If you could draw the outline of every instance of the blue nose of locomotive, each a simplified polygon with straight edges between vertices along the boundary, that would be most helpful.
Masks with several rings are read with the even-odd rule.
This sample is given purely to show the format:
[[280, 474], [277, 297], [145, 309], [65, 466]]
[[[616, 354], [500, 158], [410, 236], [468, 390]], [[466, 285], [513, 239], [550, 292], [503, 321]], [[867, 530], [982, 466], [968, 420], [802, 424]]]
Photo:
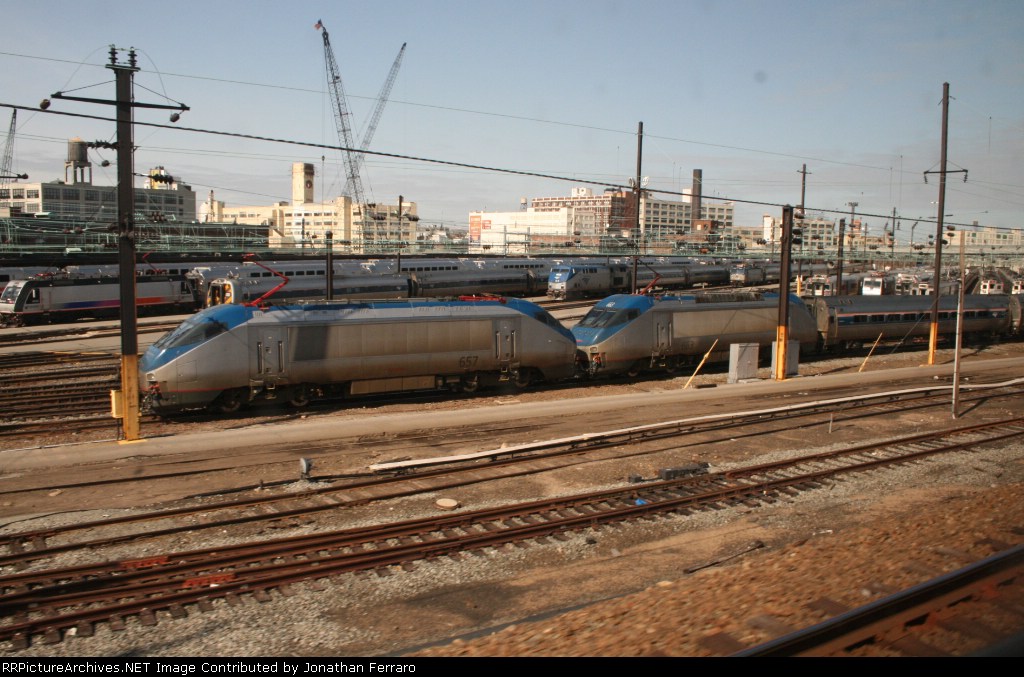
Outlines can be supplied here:
[[246, 321], [251, 314], [251, 309], [240, 305], [219, 305], [201, 311], [186, 320], [176, 328], [162, 337], [145, 351], [139, 363], [139, 371], [144, 374], [168, 364], [178, 357], [216, 336], [230, 330]]
[[621, 330], [652, 307], [656, 301], [649, 296], [620, 294], [607, 297], [595, 305], [579, 323], [571, 329], [578, 347], [594, 345], [606, 340]]

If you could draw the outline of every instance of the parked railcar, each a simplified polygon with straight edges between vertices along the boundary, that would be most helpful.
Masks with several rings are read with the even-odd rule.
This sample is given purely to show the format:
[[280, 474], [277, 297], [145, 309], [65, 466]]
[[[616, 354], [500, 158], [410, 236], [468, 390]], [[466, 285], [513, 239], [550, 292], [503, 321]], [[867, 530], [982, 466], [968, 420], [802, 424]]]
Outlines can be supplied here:
[[[711, 296], [670, 296], [614, 295], [599, 302], [572, 330], [576, 340], [580, 365], [591, 376], [620, 374], [635, 375], [642, 371], [657, 369], [673, 370], [683, 364], [698, 360], [715, 346], [713, 359], [727, 355], [731, 343], [754, 343], [768, 347], [777, 337], [779, 297], [770, 294], [757, 300], [723, 301]], [[788, 334], [806, 350], [814, 349], [817, 338], [814, 321], [803, 302], [793, 294], [791, 298]]]
[[997, 277], [993, 276], [987, 276], [980, 279], [978, 286], [978, 294], [986, 295], [995, 294], [1001, 294], [1005, 293], [1005, 287], [1003, 281]]
[[779, 266], [776, 264], [758, 264], [743, 263], [733, 266], [730, 270], [730, 282], [735, 286], [746, 286], [768, 284], [779, 281]]
[[[326, 276], [319, 278], [299, 278], [284, 284], [282, 278], [274, 277], [221, 278], [213, 280], [208, 284], [205, 303], [207, 307], [221, 304], [252, 303], [273, 292], [268, 301], [275, 304], [286, 303], [300, 299], [312, 300], [326, 298]], [[334, 299], [405, 299], [410, 297], [410, 277], [403, 275], [384, 274], [380, 275], [364, 274], [359, 275], [335, 276], [332, 280], [332, 293]]]
[[547, 295], [553, 299], [570, 300], [602, 296], [618, 291], [625, 291], [629, 284], [629, 269], [624, 265], [613, 265], [596, 262], [586, 263], [566, 263], [552, 268], [548, 278]]
[[[681, 260], [674, 262], [668, 260], [640, 259], [635, 267], [632, 262], [625, 258], [606, 261], [569, 261], [553, 267], [548, 278], [547, 293], [551, 298], [569, 300], [600, 297], [650, 287], [670, 290], [728, 283], [729, 279], [728, 267]], [[634, 284], [634, 267], [636, 280]]]
[[881, 296], [894, 294], [896, 277], [890, 273], [877, 272], [873, 272], [866, 275], [861, 282], [860, 294], [867, 296]]
[[[115, 318], [120, 314], [120, 286], [118, 277], [101, 276], [97, 277], [39, 278], [10, 281], [0, 295], [0, 322], [10, 325], [28, 325], [55, 322], [65, 322], [88, 318]], [[177, 314], [193, 312], [199, 305], [191, 285], [185, 276], [149, 275], [136, 277], [136, 302], [138, 314]]]
[[816, 275], [811, 278], [806, 286], [807, 296], [847, 296], [861, 294], [863, 282], [867, 274], [863, 273], [850, 273], [843, 276], [841, 282], [836, 275]]
[[728, 283], [729, 279], [729, 269], [726, 265], [705, 264], [694, 264], [689, 266], [688, 265], [689, 281], [691, 287], [697, 287], [723, 285]]
[[347, 303], [324, 302], [260, 308], [235, 304], [214, 306], [198, 313], [150, 347], [140, 361], [140, 386], [145, 400], [157, 414], [204, 407], [227, 414], [252, 401], [276, 399], [300, 406], [317, 396], [332, 395], [351, 396], [387, 392], [438, 389], [473, 391], [480, 387], [507, 382], [523, 388], [536, 381], [554, 381], [572, 378], [575, 368], [575, 341], [571, 333], [541, 307], [520, 299], [483, 298], [456, 300], [418, 300]]
[[[815, 317], [820, 350], [855, 347], [881, 339], [902, 341], [919, 339], [930, 335], [933, 298], [924, 296], [897, 296], [887, 297], [857, 296], [817, 298], [810, 302]], [[1010, 297], [1003, 295], [965, 295], [963, 311], [963, 332], [965, 336], [992, 337], [1011, 335]], [[959, 300], [954, 296], [940, 296], [939, 302], [938, 333], [944, 336], [955, 335]]]
[[543, 282], [539, 281], [532, 271], [525, 269], [500, 270], [496, 269], [463, 270], [462, 271], [423, 273], [411, 273], [410, 278], [411, 295], [418, 298], [483, 294], [518, 296], [525, 296], [543, 293]]

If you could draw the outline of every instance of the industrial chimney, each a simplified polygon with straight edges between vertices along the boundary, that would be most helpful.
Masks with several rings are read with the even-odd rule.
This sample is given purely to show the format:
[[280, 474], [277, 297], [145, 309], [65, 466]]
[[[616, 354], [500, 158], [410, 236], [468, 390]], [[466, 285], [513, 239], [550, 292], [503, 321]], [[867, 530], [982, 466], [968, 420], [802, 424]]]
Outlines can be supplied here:
[[691, 224], [702, 219], [702, 209], [701, 205], [702, 189], [702, 169], [695, 169], [693, 172], [693, 180], [691, 196]]

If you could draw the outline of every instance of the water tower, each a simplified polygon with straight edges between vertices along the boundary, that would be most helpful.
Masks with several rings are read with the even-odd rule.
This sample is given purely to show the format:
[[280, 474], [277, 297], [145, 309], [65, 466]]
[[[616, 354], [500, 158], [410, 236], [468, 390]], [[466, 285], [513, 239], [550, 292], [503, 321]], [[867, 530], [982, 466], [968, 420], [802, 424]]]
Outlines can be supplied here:
[[68, 170], [71, 169], [72, 173], [71, 184], [85, 183], [92, 184], [92, 168], [88, 156], [88, 145], [81, 139], [76, 137], [68, 141], [68, 148], [67, 159], [65, 163], [65, 183], [69, 183], [68, 176]]

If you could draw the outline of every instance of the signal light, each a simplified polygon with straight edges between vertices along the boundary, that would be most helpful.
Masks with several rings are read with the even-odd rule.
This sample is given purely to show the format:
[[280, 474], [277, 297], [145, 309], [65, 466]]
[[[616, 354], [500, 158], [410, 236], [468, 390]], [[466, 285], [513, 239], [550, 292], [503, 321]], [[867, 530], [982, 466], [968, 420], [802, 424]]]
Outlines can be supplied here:
[[795, 227], [790, 229], [790, 242], [793, 244], [802, 244], [802, 228], [797, 228]]

